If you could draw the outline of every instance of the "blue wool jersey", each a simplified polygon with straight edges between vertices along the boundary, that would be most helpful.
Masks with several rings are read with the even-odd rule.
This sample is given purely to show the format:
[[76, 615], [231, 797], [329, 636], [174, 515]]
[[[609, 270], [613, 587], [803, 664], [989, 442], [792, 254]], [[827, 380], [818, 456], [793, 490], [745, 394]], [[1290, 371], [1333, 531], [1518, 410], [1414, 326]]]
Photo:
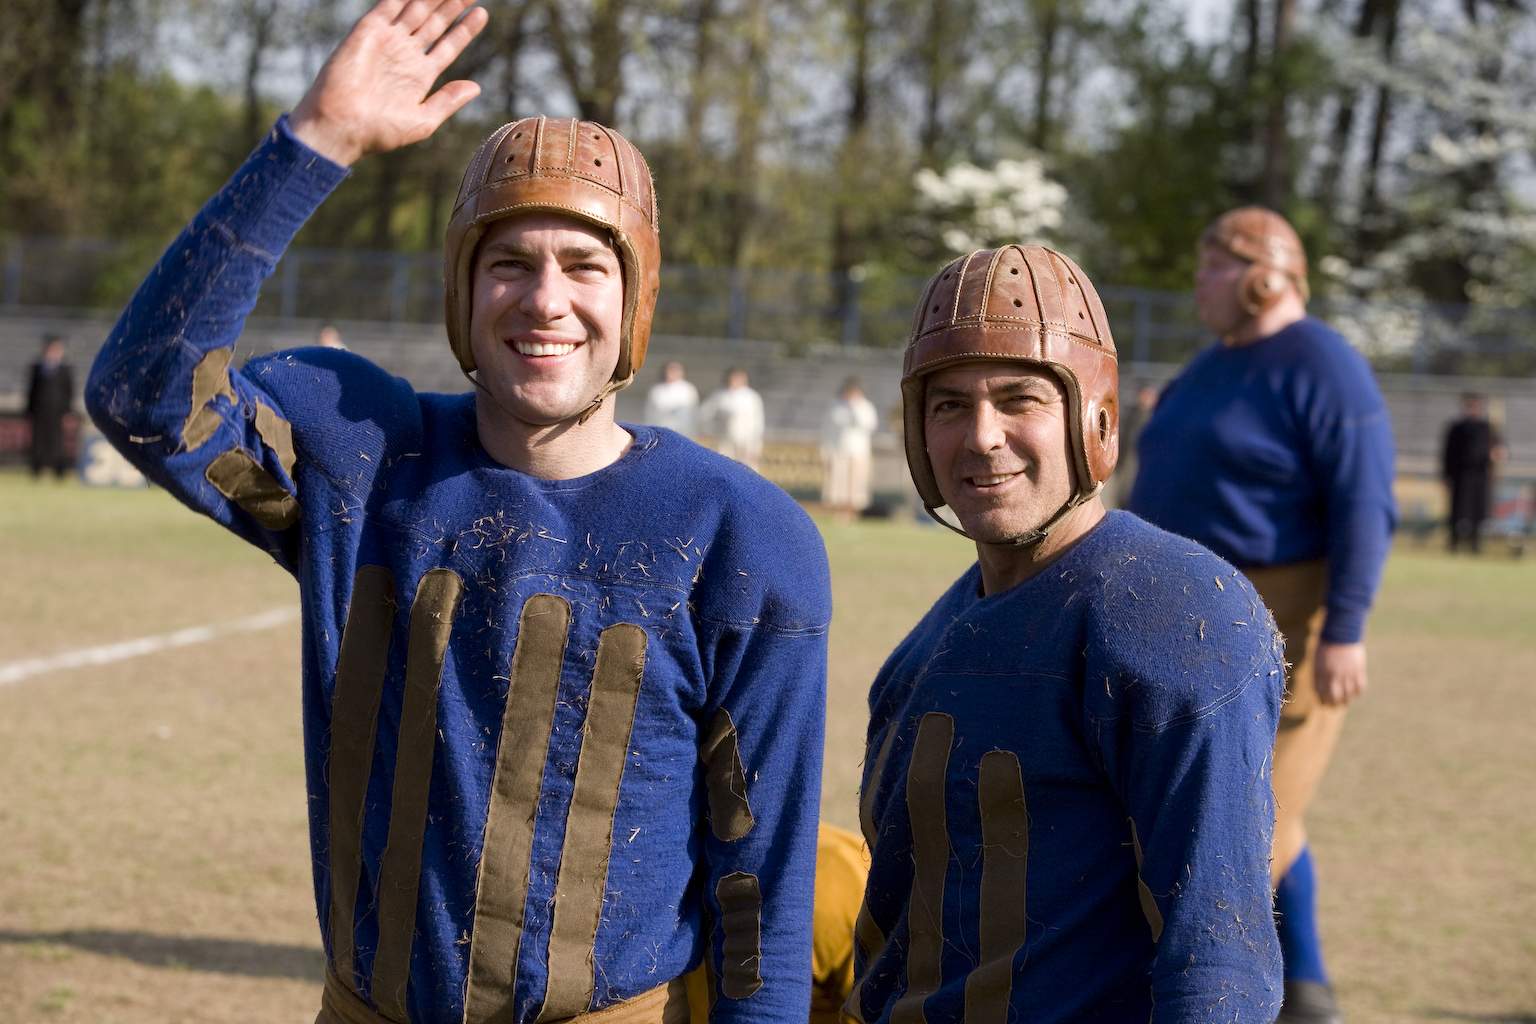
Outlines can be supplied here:
[[1122, 512], [1114, 512], [1040, 575], [985, 598], [975, 565], [945, 593], [885, 663], [874, 684], [861, 814], [873, 861], [858, 931], [858, 987], [850, 1003], [864, 1021], [1184, 1022], [1231, 1021], [1270, 1024], [1281, 997], [1281, 966], [1271, 912], [1268, 860], [1274, 814], [1269, 768], [1282, 690], [1282, 650], [1270, 616], [1245, 578], [1207, 550]]
[[348, 351], [304, 348], [229, 367], [231, 349], [278, 255], [344, 173], [298, 143], [281, 123], [165, 253], [127, 308], [95, 363], [87, 392], [93, 419], [135, 465], [186, 503], [268, 552], [299, 581], [303, 615], [303, 713], [315, 895], [332, 974], [390, 1019], [429, 1022], [553, 1020], [616, 1003], [681, 976], [707, 956], [718, 986], [712, 1021], [780, 1022], [806, 1019], [830, 595], [824, 548], [812, 523], [784, 493], [753, 473], [669, 431], [626, 425], [633, 442], [617, 463], [578, 479], [544, 480], [496, 464], [479, 444], [472, 395], [423, 394]]
[[1137, 453], [1139, 467], [1128, 508], [1161, 527], [1199, 541], [1241, 567], [1266, 567], [1327, 558], [1330, 567], [1324, 640], [1342, 643], [1360, 641], [1396, 521], [1392, 491], [1394, 447], [1388, 410], [1367, 363], [1339, 334], [1316, 319], [1304, 319], [1265, 339], [1243, 346], [1214, 345], [1201, 352], [1165, 389], [1140, 436]]

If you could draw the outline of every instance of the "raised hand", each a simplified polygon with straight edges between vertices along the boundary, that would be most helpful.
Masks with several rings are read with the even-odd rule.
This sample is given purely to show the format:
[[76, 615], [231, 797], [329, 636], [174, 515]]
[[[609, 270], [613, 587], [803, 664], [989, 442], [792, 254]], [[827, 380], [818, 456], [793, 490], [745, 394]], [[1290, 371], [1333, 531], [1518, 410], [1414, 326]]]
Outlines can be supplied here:
[[339, 164], [350, 165], [369, 153], [385, 152], [425, 139], [480, 92], [479, 85], [467, 80], [452, 80], [428, 95], [433, 83], [486, 25], [489, 15], [472, 0], [380, 0], [353, 28], [333, 52], [290, 117], [290, 129], [306, 145]]

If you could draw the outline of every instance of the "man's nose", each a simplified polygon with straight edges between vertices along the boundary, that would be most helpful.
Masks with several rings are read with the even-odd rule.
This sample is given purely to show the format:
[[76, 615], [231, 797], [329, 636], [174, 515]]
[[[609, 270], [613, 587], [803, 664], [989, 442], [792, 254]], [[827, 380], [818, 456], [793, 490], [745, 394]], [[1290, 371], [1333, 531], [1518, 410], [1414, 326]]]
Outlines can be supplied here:
[[974, 406], [966, 438], [967, 448], [977, 454], [986, 454], [1002, 446], [1005, 440], [1001, 417], [991, 402], [979, 402]]
[[557, 320], [570, 313], [571, 303], [570, 283], [558, 263], [551, 261], [536, 268], [520, 298], [519, 306], [530, 319], [537, 323], [549, 323]]

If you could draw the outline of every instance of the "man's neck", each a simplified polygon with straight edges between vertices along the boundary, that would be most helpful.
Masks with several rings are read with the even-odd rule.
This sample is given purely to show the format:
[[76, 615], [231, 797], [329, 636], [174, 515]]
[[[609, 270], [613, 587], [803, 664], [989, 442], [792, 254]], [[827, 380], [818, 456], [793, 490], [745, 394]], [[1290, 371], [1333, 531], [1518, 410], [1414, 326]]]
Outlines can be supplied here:
[[476, 393], [476, 425], [480, 443], [493, 460], [505, 466], [542, 479], [557, 480], [573, 479], [605, 468], [622, 458], [633, 437], [615, 422], [613, 397], [609, 396], [598, 410], [583, 424], [574, 418], [551, 425], [531, 424], [518, 419], [496, 406], [494, 400]]
[[1251, 344], [1268, 338], [1304, 319], [1307, 315], [1305, 305], [1298, 295], [1291, 294], [1284, 298], [1272, 308], [1261, 313], [1247, 317], [1235, 328], [1222, 337], [1223, 343], [1230, 347], [1237, 347]]
[[1106, 512], [1101, 498], [1097, 496], [1071, 510], [1051, 531], [1047, 537], [1038, 543], [1025, 547], [1001, 544], [977, 543], [984, 593], [989, 596], [1009, 589], [1034, 577], [1062, 556], [1092, 530], [1104, 517]]

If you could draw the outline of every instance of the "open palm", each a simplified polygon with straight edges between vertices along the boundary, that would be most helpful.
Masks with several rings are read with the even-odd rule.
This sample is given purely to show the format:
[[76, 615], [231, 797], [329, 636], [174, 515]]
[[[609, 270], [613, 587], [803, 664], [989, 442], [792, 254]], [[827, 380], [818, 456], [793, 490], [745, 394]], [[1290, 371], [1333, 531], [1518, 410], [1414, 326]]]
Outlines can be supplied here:
[[367, 154], [388, 151], [427, 138], [446, 120], [479, 94], [479, 86], [468, 80], [450, 81], [432, 93], [432, 85], [489, 21], [484, 8], [474, 7], [474, 0], [382, 0], [358, 21], [332, 54], [290, 117], [290, 127], [301, 141], [337, 163], [350, 164]]

